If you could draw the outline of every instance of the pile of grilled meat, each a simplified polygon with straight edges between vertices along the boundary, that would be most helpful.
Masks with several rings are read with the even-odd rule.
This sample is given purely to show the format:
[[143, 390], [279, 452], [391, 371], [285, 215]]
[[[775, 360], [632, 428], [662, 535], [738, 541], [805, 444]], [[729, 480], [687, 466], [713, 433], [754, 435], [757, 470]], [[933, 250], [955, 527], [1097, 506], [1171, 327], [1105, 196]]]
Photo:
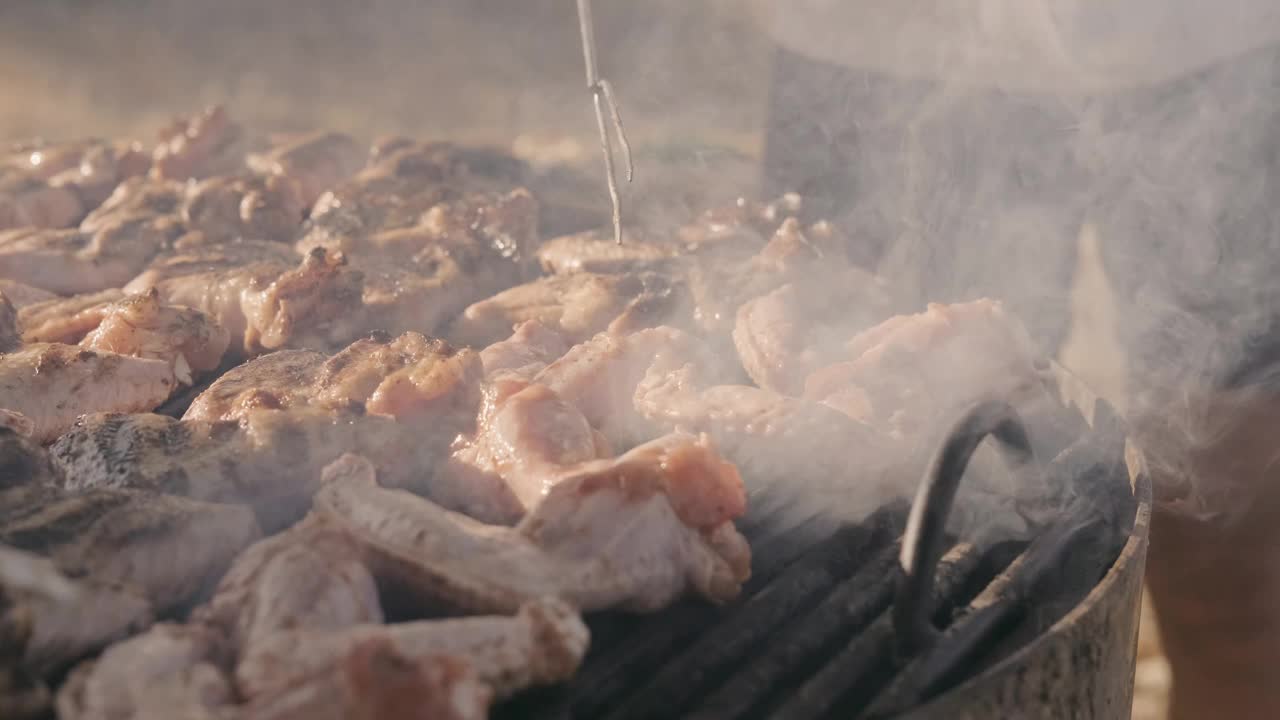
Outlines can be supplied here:
[[1026, 332], [993, 301], [906, 308], [888, 284], [850, 262], [852, 242], [827, 223], [801, 223], [799, 197], [713, 208], [667, 228], [633, 229], [619, 246], [605, 230], [552, 235], [525, 165], [502, 152], [395, 138], [366, 149], [339, 132], [256, 140], [218, 108], [167, 127], [157, 147], [99, 141], [15, 147], [0, 170], [0, 679], [0, 717], [111, 718], [482, 718], [496, 701], [529, 687], [562, 682], [578, 669], [590, 640], [581, 612], [656, 612], [686, 594], [731, 603], [751, 571], [751, 550], [735, 527], [754, 486], [782, 482], [812, 490], [814, 501], [869, 508], [910, 488], [921, 441], [942, 414], [987, 394], [1009, 395], [1034, 386], [1038, 371]]

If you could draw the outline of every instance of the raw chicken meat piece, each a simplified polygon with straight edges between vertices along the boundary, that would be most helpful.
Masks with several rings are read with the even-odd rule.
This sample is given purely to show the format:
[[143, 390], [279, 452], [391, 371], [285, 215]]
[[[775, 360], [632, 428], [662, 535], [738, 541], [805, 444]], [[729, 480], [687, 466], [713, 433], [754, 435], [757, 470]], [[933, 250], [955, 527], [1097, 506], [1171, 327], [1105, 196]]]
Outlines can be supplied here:
[[585, 612], [610, 608], [641, 612], [657, 611], [690, 589], [715, 603], [735, 598], [750, 573], [750, 549], [731, 521], [745, 512], [744, 490], [736, 469], [717, 454], [706, 439], [675, 433], [635, 449], [615, 459], [592, 461], [568, 468], [539, 505], [514, 528], [484, 524], [404, 492], [380, 487], [369, 477], [331, 483], [317, 494], [314, 512], [342, 526], [366, 548], [374, 574], [394, 580], [428, 601], [441, 602], [465, 611], [514, 613], [522, 603], [544, 597], [559, 597]]

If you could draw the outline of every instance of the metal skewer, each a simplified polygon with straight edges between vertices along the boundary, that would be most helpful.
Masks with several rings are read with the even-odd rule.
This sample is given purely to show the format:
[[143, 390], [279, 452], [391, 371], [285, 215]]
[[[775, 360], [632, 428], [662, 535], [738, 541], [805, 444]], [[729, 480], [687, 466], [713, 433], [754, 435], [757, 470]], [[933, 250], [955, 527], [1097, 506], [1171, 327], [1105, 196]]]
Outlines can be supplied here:
[[615, 242], [621, 245], [622, 239], [621, 200], [617, 183], [612, 144], [606, 123], [604, 106], [608, 106], [610, 117], [625, 159], [628, 184], [633, 180], [634, 171], [630, 146], [626, 136], [612, 88], [608, 81], [599, 77], [590, 0], [577, 0], [577, 6], [586, 72], [587, 88], [592, 95], [600, 140], [604, 157], [607, 186], [612, 204], [612, 217]]

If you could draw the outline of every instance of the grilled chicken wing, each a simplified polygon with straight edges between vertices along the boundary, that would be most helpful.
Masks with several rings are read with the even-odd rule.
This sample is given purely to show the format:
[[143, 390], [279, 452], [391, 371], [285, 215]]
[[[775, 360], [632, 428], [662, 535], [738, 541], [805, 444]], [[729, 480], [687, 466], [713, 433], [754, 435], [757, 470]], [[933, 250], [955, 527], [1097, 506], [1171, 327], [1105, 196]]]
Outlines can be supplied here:
[[45, 442], [52, 440], [70, 428], [80, 415], [97, 412], [141, 412], [156, 408], [171, 394], [176, 384], [173, 369], [167, 361], [138, 358], [62, 344], [30, 344], [0, 356], [0, 408], [20, 412], [34, 423], [33, 438]]
[[18, 322], [24, 341], [30, 343], [54, 343], [77, 344], [90, 332], [101, 324], [111, 306], [125, 297], [124, 293], [116, 288], [95, 292], [63, 297], [57, 297], [33, 303], [18, 309]]
[[359, 547], [347, 536], [315, 520], [305, 520], [289, 530], [255, 543], [240, 555], [223, 578], [209, 603], [196, 610], [192, 618], [220, 628], [228, 641], [227, 653], [233, 658], [244, 657], [256, 644], [281, 631], [332, 631], [360, 624], [380, 624], [384, 620], [374, 579], [362, 563]]
[[370, 477], [328, 484], [316, 497], [316, 513], [345, 527], [365, 547], [374, 573], [393, 579], [427, 599], [475, 612], [514, 612], [523, 603], [543, 596], [559, 597], [584, 611], [614, 608], [643, 612], [660, 609], [690, 589], [717, 603], [733, 599], [749, 574], [750, 550], [731, 522], [746, 509], [742, 485], [734, 467], [721, 459], [705, 440], [675, 433], [613, 459], [587, 462], [566, 470], [537, 507], [514, 528], [486, 525], [403, 492], [378, 487]]
[[82, 347], [137, 357], [163, 360], [169, 363], [177, 380], [184, 384], [192, 384], [192, 373], [203, 373], [217, 368], [229, 344], [229, 333], [205, 314], [194, 309], [161, 305], [157, 291], [153, 289], [146, 293], [128, 296], [105, 308], [103, 321], [80, 342]]
[[410, 661], [444, 655], [467, 660], [483, 683], [491, 686], [499, 699], [529, 687], [563, 682], [574, 674], [585, 653], [589, 638], [587, 629], [574, 609], [555, 599], [538, 599], [523, 604], [511, 617], [487, 616], [456, 619], [416, 621], [389, 625], [362, 625], [334, 631], [286, 630], [261, 640], [239, 664], [236, 671], [237, 686], [251, 699], [276, 695], [309, 677], [339, 664], [355, 648], [371, 642], [383, 643]]

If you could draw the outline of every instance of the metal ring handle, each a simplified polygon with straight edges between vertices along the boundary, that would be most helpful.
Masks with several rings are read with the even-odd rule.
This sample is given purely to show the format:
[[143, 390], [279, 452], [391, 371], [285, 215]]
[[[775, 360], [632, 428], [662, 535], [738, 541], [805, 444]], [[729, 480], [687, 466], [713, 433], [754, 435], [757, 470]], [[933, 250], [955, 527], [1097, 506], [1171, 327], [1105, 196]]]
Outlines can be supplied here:
[[909, 514], [903, 538], [892, 618], [899, 647], [909, 653], [917, 652], [931, 645], [938, 633], [931, 622], [934, 575], [944, 549], [945, 529], [960, 482], [975, 451], [988, 435], [999, 441], [1002, 456], [1012, 471], [1034, 463], [1034, 454], [1026, 428], [1015, 409], [1004, 401], [984, 401], [974, 406], [956, 423], [930, 464], [921, 482]]

